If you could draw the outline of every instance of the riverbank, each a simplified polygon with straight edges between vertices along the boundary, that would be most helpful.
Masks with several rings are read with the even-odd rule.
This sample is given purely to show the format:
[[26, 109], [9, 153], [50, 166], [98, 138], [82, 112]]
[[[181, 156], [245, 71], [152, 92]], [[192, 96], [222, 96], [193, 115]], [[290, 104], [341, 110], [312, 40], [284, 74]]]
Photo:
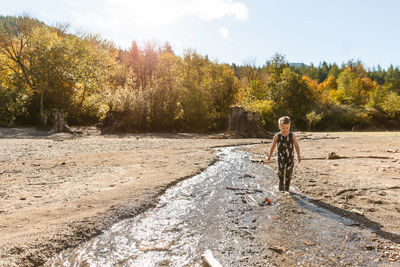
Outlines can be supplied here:
[[24, 129], [14, 129], [0, 128], [0, 266], [33, 266], [43, 264], [48, 257], [65, 248], [74, 246], [98, 234], [120, 220], [134, 216], [154, 205], [158, 196], [162, 194], [166, 189], [181, 180], [199, 173], [216, 160], [212, 147], [260, 143], [268, 140], [262, 139], [221, 139], [221, 135], [177, 134], [148, 134], [102, 135], [94, 128], [75, 129], [83, 132], [79, 135], [61, 134], [48, 135], [47, 133], [28, 128]]
[[[316, 204], [342, 216], [353, 219], [361, 227], [366, 227], [374, 232], [378, 241], [375, 249], [381, 252], [382, 256], [394, 261], [400, 261], [400, 132], [336, 132], [334, 133], [297, 133], [303, 160], [299, 165], [296, 161], [292, 184], [300, 190], [296, 192], [309, 197]], [[270, 144], [263, 144], [246, 149], [252, 153], [258, 154], [262, 163], [266, 164], [264, 160], [270, 148]], [[272, 169], [277, 170], [276, 154], [269, 165]], [[334, 152], [340, 157], [337, 159], [325, 159], [330, 152]]]

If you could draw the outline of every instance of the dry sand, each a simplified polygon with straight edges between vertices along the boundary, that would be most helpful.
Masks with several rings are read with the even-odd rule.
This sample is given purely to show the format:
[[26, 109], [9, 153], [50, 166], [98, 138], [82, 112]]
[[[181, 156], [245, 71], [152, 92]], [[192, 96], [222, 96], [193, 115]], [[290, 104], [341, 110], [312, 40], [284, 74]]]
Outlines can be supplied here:
[[84, 135], [55, 134], [51, 135], [32, 129], [0, 129], [0, 266], [31, 266], [43, 264], [48, 257], [61, 250], [76, 245], [108, 228], [113, 224], [125, 218], [132, 217], [155, 204], [157, 197], [170, 186], [185, 178], [193, 176], [214, 162], [213, 147], [264, 142], [259, 139], [219, 139], [220, 135], [176, 134], [158, 134], [102, 135], [94, 128], [81, 129]]
[[[32, 266], [41, 264], [49, 257], [58, 251], [73, 246], [101, 232], [122, 219], [134, 216], [155, 204], [157, 197], [170, 186], [185, 178], [193, 176], [214, 162], [213, 147], [254, 143], [265, 143], [253, 147], [248, 150], [263, 157], [269, 149], [270, 140], [260, 139], [219, 139], [220, 135], [176, 134], [155, 134], [101, 135], [95, 128], [85, 128], [81, 136], [72, 136], [68, 134], [48, 134], [30, 129], [0, 129], [0, 266]], [[318, 204], [368, 227], [374, 231], [380, 241], [377, 249], [382, 252], [382, 257], [400, 261], [400, 133], [382, 132], [378, 133], [315, 133], [298, 135], [304, 161], [296, 166], [293, 183], [300, 191]], [[325, 156], [330, 152], [336, 152], [342, 159], [326, 160]], [[276, 161], [268, 164], [276, 169]]]
[[[336, 132], [334, 133], [297, 133], [303, 160], [299, 165], [296, 160], [292, 184], [299, 189], [299, 193], [310, 197], [313, 202], [342, 216], [354, 219], [361, 228], [365, 226], [371, 229], [379, 240], [376, 249], [381, 252], [382, 257], [387, 257], [391, 260], [400, 262], [400, 132]], [[251, 147], [248, 151], [258, 154], [261, 159], [269, 152], [271, 143]], [[332, 151], [343, 158], [326, 160], [326, 156]], [[276, 155], [274, 155], [272, 163], [262, 163], [267, 165], [277, 171]]]

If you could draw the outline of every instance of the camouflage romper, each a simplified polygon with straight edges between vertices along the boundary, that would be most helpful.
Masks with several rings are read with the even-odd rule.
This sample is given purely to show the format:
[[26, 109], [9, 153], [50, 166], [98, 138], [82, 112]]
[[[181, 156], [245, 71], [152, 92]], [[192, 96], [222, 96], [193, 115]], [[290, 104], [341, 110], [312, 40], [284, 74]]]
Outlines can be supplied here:
[[293, 137], [291, 132], [286, 136], [284, 136], [280, 133], [278, 133], [277, 147], [278, 153], [278, 167], [279, 187], [279, 191], [284, 191], [282, 190], [289, 191], [289, 188], [294, 166], [294, 150]]

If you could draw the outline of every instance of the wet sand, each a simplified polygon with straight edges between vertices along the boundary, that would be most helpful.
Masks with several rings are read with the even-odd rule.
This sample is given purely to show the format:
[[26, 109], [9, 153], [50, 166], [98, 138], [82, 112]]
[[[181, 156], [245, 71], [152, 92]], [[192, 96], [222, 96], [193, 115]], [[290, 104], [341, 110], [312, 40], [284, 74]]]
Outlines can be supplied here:
[[[299, 193], [311, 198], [312, 202], [341, 216], [352, 219], [361, 227], [365, 227], [371, 230], [379, 241], [375, 249], [381, 252], [382, 257], [387, 258], [392, 261], [400, 262], [400, 132], [337, 132], [335, 133], [297, 133], [303, 160], [299, 165], [296, 161], [292, 184], [299, 189]], [[260, 162], [269, 166], [276, 171], [277, 169], [276, 154], [271, 163], [265, 163], [265, 156], [270, 148], [270, 144], [264, 144], [247, 149], [251, 152], [258, 154]], [[332, 151], [342, 158], [326, 160], [326, 156]]]
[[49, 134], [31, 129], [7, 129], [1, 128], [0, 134], [0, 266], [33, 266], [43, 264], [48, 257], [63, 249], [74, 246], [100, 233], [122, 219], [132, 217], [155, 205], [158, 197], [169, 187], [184, 179], [200, 172], [215, 161], [216, 157], [213, 153], [213, 147], [266, 142], [260, 139], [220, 139], [221, 135], [177, 134], [152, 134], [102, 135], [94, 128], [79, 129], [84, 134], [75, 136], [68, 134]]

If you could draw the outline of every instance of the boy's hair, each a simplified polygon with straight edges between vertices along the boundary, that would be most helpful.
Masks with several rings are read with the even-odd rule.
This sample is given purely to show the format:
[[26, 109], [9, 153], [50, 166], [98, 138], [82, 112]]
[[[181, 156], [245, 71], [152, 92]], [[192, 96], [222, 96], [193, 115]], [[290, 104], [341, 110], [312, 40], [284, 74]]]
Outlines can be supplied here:
[[290, 124], [291, 122], [289, 117], [288, 116], [284, 116], [280, 118], [279, 117], [278, 123], [279, 125], [286, 124]]

